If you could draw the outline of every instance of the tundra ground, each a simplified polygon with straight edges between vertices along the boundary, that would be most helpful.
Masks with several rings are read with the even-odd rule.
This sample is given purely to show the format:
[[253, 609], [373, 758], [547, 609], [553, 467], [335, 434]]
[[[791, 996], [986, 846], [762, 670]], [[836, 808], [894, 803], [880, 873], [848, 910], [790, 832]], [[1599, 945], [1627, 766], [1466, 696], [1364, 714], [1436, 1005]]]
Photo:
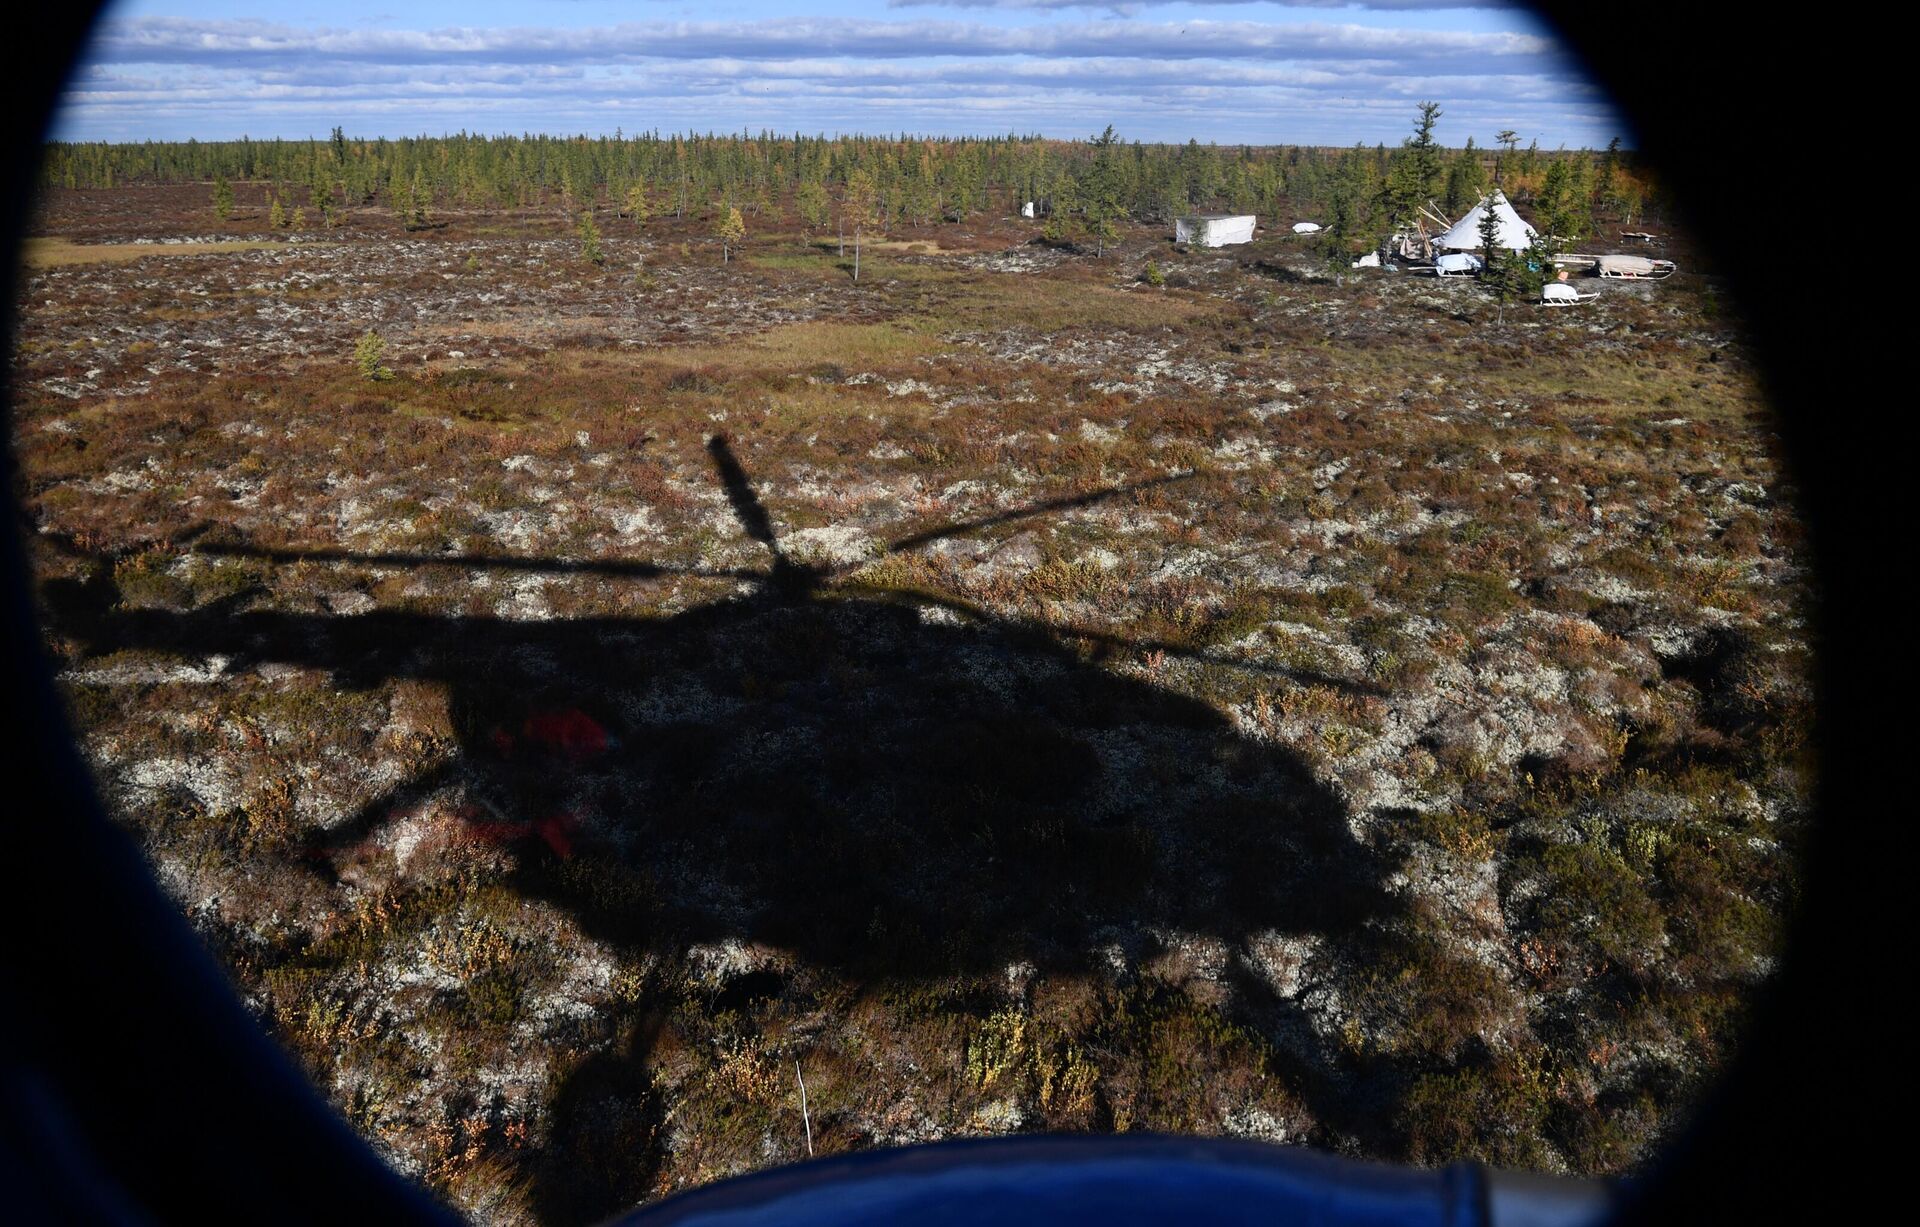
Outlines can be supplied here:
[[[1695, 268], [1564, 312], [1495, 301], [1475, 286], [1374, 270], [1336, 272], [1293, 237], [1190, 253], [1141, 227], [1103, 258], [1037, 243], [1032, 222], [977, 220], [865, 242], [857, 285], [835, 237], [762, 215], [726, 265], [696, 220], [601, 221], [601, 266], [553, 214], [452, 214], [414, 234], [369, 209], [334, 231], [269, 232], [254, 200], [215, 226], [202, 188], [123, 188], [54, 194], [18, 285], [16, 490], [37, 555], [49, 646], [105, 797], [257, 1013], [381, 1152], [482, 1222], [572, 1222], [805, 1153], [795, 1069], [804, 1072], [817, 1152], [1018, 1130], [1175, 1130], [1246, 1135], [1429, 1164], [1464, 1156], [1559, 1171], [1626, 1172], [1651, 1153], [1726, 1059], [1790, 910], [1810, 776], [1806, 557], [1751, 357], [1714, 279]], [[369, 329], [385, 341], [372, 379], [353, 360]]]

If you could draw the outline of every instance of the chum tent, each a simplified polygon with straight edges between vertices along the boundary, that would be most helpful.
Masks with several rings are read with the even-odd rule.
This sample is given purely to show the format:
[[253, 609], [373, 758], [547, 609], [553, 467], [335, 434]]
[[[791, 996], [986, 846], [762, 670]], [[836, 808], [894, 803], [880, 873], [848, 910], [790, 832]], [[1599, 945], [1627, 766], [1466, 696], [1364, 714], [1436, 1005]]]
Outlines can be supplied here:
[[1497, 220], [1496, 241], [1500, 247], [1511, 250], [1526, 250], [1538, 235], [1534, 228], [1518, 215], [1501, 191], [1495, 189], [1434, 242], [1435, 250], [1476, 251], [1483, 245], [1479, 229], [1484, 215], [1490, 208]]

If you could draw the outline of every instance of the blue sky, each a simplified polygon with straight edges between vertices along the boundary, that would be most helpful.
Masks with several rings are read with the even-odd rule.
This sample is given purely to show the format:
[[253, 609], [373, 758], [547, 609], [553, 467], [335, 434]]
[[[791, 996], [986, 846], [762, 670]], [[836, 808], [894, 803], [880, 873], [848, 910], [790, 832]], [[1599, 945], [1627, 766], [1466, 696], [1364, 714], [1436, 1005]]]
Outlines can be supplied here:
[[1367, 0], [1363, 3], [1182, 3], [1147, 0], [836, 0], [804, 6], [712, 0], [411, 0], [298, 0], [271, 7], [229, 0], [129, 0], [108, 11], [56, 123], [58, 138], [114, 140], [324, 136], [337, 124], [356, 137], [452, 132], [777, 131], [976, 135], [1013, 132], [1084, 138], [1112, 122], [1125, 139], [1235, 143], [1395, 143], [1407, 133], [1418, 100], [1442, 102], [1441, 138], [1452, 146], [1509, 128], [1545, 147], [1595, 145], [1628, 132], [1604, 96], [1531, 13], [1490, 0]]

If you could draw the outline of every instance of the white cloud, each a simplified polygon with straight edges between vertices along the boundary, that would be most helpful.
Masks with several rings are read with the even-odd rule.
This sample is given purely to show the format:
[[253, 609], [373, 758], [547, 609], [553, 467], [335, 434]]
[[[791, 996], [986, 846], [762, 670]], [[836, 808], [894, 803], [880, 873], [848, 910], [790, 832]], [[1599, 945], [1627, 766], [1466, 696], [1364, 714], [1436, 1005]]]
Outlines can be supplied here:
[[1482, 33], [1382, 28], [1350, 24], [1195, 21], [1180, 23], [1102, 21], [1012, 28], [952, 21], [787, 18], [736, 22], [647, 22], [583, 28], [454, 28], [435, 30], [306, 29], [261, 21], [143, 18], [106, 23], [98, 40], [98, 58], [115, 62], [255, 64], [316, 57], [338, 61], [408, 63], [435, 61], [519, 62], [615, 61], [639, 58], [775, 58], [803, 54], [890, 58], [905, 57], [1041, 55], [1060, 56], [1126, 55], [1165, 58], [1335, 58], [1369, 54], [1411, 59], [1474, 57], [1556, 57], [1559, 51], [1548, 38], [1525, 32]]
[[[1074, 9], [1100, 9], [1131, 15], [1151, 8], [1193, 2], [1189, 0], [887, 0], [890, 8], [936, 7], [1014, 11], [1054, 11]], [[1401, 12], [1473, 9], [1503, 9], [1516, 7], [1515, 0], [1205, 0], [1212, 5], [1233, 5], [1264, 3], [1280, 3], [1293, 8], [1343, 8]]]
[[[360, 136], [454, 130], [786, 129], [951, 134], [1016, 131], [1072, 136], [1115, 122], [1129, 139], [1332, 143], [1396, 141], [1407, 131], [1413, 99], [1438, 98], [1446, 108], [1442, 137], [1455, 142], [1511, 126], [1548, 144], [1602, 142], [1620, 127], [1602, 99], [1553, 42], [1537, 33], [1437, 31], [1316, 22], [1074, 20], [1009, 27], [958, 21], [781, 18], [761, 21], [641, 22], [593, 28], [311, 29], [282, 23], [150, 17], [106, 22], [87, 70], [71, 86], [59, 132], [73, 139], [308, 134], [341, 123]], [[1035, 0], [1029, 7], [1068, 7], [1064, 0]]]

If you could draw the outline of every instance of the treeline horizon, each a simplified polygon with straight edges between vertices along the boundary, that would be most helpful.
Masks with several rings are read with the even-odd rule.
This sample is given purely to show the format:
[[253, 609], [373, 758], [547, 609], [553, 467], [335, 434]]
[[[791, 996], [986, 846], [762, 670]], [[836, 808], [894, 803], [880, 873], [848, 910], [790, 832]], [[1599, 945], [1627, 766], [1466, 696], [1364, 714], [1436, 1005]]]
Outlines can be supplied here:
[[852, 184], [871, 185], [881, 222], [924, 224], [986, 212], [1015, 213], [1026, 200], [1050, 203], [1066, 219], [1093, 209], [1102, 225], [1119, 218], [1158, 223], [1195, 210], [1222, 209], [1282, 219], [1315, 214], [1334, 245], [1373, 239], [1410, 224], [1428, 201], [1455, 217], [1495, 186], [1552, 222], [1555, 233], [1578, 236], [1602, 214], [1627, 219], [1664, 206], [1664, 196], [1635, 154], [1614, 140], [1604, 151], [1522, 148], [1512, 132], [1498, 133], [1494, 146], [1443, 146], [1434, 138], [1439, 106], [1423, 103], [1412, 135], [1397, 146], [1125, 142], [1112, 132], [1076, 141], [1044, 137], [805, 136], [799, 133], [532, 135], [351, 138], [338, 126], [326, 139], [46, 143], [40, 187], [105, 188], [126, 184], [267, 183], [277, 197], [315, 209], [329, 225], [339, 210], [382, 202], [415, 215], [423, 202], [468, 209], [553, 207], [641, 216], [702, 214], [737, 207], [755, 216], [792, 203], [809, 225], [822, 223]]

